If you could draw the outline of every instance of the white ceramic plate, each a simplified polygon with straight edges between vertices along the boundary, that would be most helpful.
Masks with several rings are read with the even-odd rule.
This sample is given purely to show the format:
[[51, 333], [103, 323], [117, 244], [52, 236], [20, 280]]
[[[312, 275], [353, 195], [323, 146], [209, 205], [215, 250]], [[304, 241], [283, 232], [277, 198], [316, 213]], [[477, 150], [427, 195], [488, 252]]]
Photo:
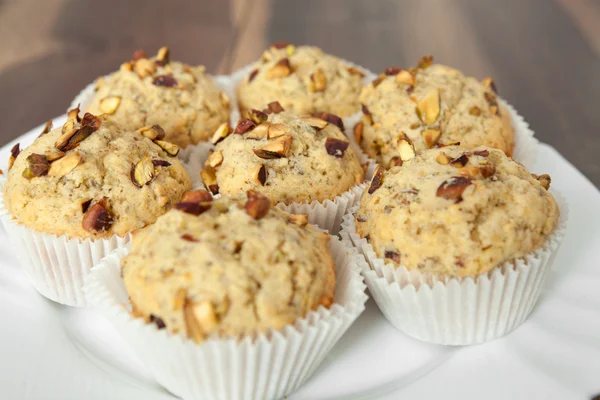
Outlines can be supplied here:
[[[407, 337], [389, 324], [372, 301], [367, 302], [367, 309], [336, 346], [310, 380], [296, 393], [290, 396], [291, 400], [346, 399], [487, 399], [588, 399], [600, 392], [600, 198], [598, 190], [554, 149], [541, 144], [534, 172], [551, 174], [553, 186], [566, 196], [571, 206], [568, 231], [540, 301], [528, 321], [507, 337], [482, 345], [467, 347], [446, 347], [427, 344]], [[72, 400], [121, 399], [165, 400], [175, 398], [156, 384], [106, 320], [94, 311], [60, 306], [38, 295], [28, 284], [11, 250], [4, 229], [0, 228], [0, 399], [51, 399]], [[24, 148], [42, 131], [41, 125], [0, 150], [0, 168], [5, 169], [10, 147], [19, 140]], [[55, 119], [55, 126], [64, 123], [64, 116]]]

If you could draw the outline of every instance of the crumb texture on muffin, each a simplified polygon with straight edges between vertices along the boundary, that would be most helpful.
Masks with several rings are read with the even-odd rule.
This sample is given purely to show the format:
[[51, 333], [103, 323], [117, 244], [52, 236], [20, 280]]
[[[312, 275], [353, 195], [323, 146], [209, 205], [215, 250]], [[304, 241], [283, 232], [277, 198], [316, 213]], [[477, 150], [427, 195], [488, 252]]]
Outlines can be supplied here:
[[251, 108], [261, 109], [272, 101], [279, 101], [285, 109], [302, 114], [316, 112], [329, 112], [343, 117], [351, 115], [359, 110], [358, 98], [362, 85], [364, 74], [359, 70], [348, 65], [338, 58], [328, 54], [316, 47], [308, 46], [296, 46], [285, 43], [276, 43], [264, 52], [262, 58], [253, 65], [249, 72], [238, 85], [237, 92], [241, 113], [245, 114]]
[[452, 276], [472, 276], [486, 272], [507, 261], [522, 257], [542, 247], [557, 225], [560, 213], [556, 202], [548, 190], [550, 179], [547, 175], [538, 176], [530, 174], [523, 166], [509, 158], [500, 150], [484, 147], [469, 150], [455, 146], [428, 150], [403, 165], [385, 171], [380, 167], [362, 198], [355, 217], [358, 235], [367, 238], [378, 256], [398, 265], [403, 265], [410, 269]]
[[227, 195], [242, 193], [252, 189], [261, 191], [275, 203], [308, 202], [333, 199], [362, 181], [364, 173], [357, 155], [340, 129], [341, 119], [330, 114], [322, 114], [321, 118], [310, 116], [299, 116], [287, 111], [281, 111], [281, 107], [275, 102], [265, 111], [251, 110], [249, 114], [251, 118], [242, 119], [233, 131], [223, 128], [215, 134], [216, 150], [208, 159], [204, 168], [202, 177], [207, 188], [212, 191]]
[[427, 149], [445, 145], [458, 144], [462, 147], [471, 148], [483, 145], [500, 149], [510, 156], [514, 147], [514, 132], [508, 111], [499, 104], [494, 82], [489, 77], [480, 82], [473, 78], [464, 76], [460, 71], [443, 65], [432, 64], [432, 57], [424, 57], [416, 67], [405, 70], [396, 67], [388, 69], [376, 79], [363, 87], [360, 97], [363, 115], [362, 119], [355, 128], [357, 138], [366, 153], [387, 167], [398, 165]]
[[279, 329], [323, 305], [328, 308], [334, 301], [335, 279], [334, 263], [328, 248], [329, 236], [306, 224], [305, 215], [291, 215], [270, 206], [269, 199], [253, 191], [248, 197], [222, 198], [213, 200], [184, 201], [134, 237], [131, 252], [122, 260], [123, 276], [133, 307], [133, 314], [173, 333], [181, 333], [199, 343], [212, 335], [233, 336], [253, 335], [270, 328]]
[[[18, 222], [36, 231], [79, 238], [95, 238], [116, 235], [122, 236], [154, 222], [156, 218], [180, 200], [182, 194], [191, 188], [190, 179], [179, 160], [168, 153], [161, 145], [172, 153], [178, 148], [170, 143], [158, 140], [154, 142], [138, 131], [130, 131], [112, 121], [86, 114], [82, 120], [78, 116], [79, 109], [69, 111], [69, 120], [62, 126], [43, 134], [17, 156], [8, 174], [4, 195], [6, 208]], [[155, 127], [145, 133], [158, 131], [161, 127]]]
[[206, 141], [218, 126], [229, 119], [230, 107], [228, 96], [218, 88], [210, 76], [206, 74], [204, 66], [193, 66], [170, 60], [167, 48], [161, 48], [156, 57], [148, 57], [142, 52], [136, 52], [132, 60], [121, 65], [120, 69], [106, 78], [99, 78], [96, 84], [96, 92], [92, 102], [87, 111], [97, 115], [105, 113], [128, 129], [134, 130], [149, 125], [159, 124], [166, 131], [166, 139], [182, 147], [202, 141]]

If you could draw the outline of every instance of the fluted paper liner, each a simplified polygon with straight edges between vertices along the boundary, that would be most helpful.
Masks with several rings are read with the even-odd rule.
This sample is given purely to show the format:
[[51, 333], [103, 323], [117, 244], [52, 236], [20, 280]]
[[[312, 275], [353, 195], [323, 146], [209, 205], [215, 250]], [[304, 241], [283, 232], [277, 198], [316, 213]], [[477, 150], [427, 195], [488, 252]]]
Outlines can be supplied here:
[[165, 330], [158, 330], [154, 324], [147, 324], [141, 319], [132, 317], [126, 308], [130, 307], [125, 286], [120, 274], [120, 260], [128, 253], [128, 249], [119, 249], [108, 256], [92, 271], [85, 285], [85, 290], [89, 303], [102, 312], [115, 326], [143, 363], [162, 386], [183, 399], [279, 399], [292, 393], [308, 379], [338, 340], [362, 312], [367, 298], [360, 270], [366, 268], [364, 258], [355, 249], [347, 247], [335, 237], [331, 237], [329, 245], [336, 267], [336, 284], [335, 303], [329, 310], [323, 307], [279, 331], [270, 331], [241, 339], [212, 337], [199, 345], [180, 335], [171, 335]]
[[[337, 234], [341, 227], [343, 217], [350, 209], [358, 203], [367, 183], [363, 182], [352, 187], [348, 190], [330, 200], [325, 200], [321, 202], [315, 201], [308, 203], [292, 203], [287, 205], [283, 203], [277, 203], [277, 207], [289, 213], [298, 214], [307, 214], [310, 223], [328, 231], [332, 234]], [[208, 143], [204, 143], [196, 146], [191, 150], [188, 161], [185, 165], [186, 170], [192, 179], [192, 185], [194, 189], [203, 189], [204, 187], [200, 174], [205, 162], [214, 146]]]
[[[502, 264], [489, 272], [473, 278], [438, 277], [409, 270], [405, 266], [396, 267], [377, 256], [371, 245], [357, 234], [353, 214], [348, 214], [344, 219], [341, 235], [347, 245], [353, 245], [365, 256], [367, 263], [362, 272], [370, 292], [383, 314], [396, 328], [413, 337], [431, 343], [450, 345], [468, 345], [486, 342], [506, 335], [523, 323], [531, 312], [538, 299], [546, 277], [565, 234], [568, 215], [568, 208], [565, 198], [553, 191], [561, 212], [558, 226], [548, 239], [543, 247], [521, 258]], [[359, 207], [354, 207], [352, 213]]]
[[0, 179], [0, 218], [7, 233], [12, 246], [30, 282], [40, 294], [60, 304], [82, 307], [87, 305], [82, 289], [84, 281], [92, 267], [115, 249], [124, 247], [131, 241], [131, 235], [120, 237], [115, 235], [106, 239], [70, 239], [65, 236], [60, 236], [36, 231], [18, 223], [5, 208], [4, 201], [4, 179]]

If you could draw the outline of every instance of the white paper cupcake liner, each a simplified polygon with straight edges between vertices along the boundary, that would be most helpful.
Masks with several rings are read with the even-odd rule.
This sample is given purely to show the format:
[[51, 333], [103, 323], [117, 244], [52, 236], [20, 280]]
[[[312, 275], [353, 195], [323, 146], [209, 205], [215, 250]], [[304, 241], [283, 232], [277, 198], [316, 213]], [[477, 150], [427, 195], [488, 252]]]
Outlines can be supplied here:
[[92, 267], [113, 250], [127, 246], [131, 239], [131, 234], [122, 238], [115, 235], [107, 239], [70, 239], [65, 236], [59, 236], [35, 231], [16, 222], [5, 208], [4, 201], [4, 179], [0, 179], [0, 219], [7, 233], [12, 246], [31, 283], [38, 292], [49, 299], [61, 304], [72, 306], [82, 307], [87, 305], [83, 291], [83, 284]]
[[[377, 257], [371, 245], [357, 234], [353, 214], [348, 214], [344, 219], [341, 237], [349, 245], [354, 245], [364, 255], [368, 263], [362, 272], [369, 290], [383, 314], [396, 328], [413, 337], [428, 342], [447, 345], [468, 345], [482, 343], [504, 336], [522, 324], [531, 312], [538, 299], [548, 271], [565, 234], [568, 216], [568, 208], [565, 198], [553, 191], [561, 212], [558, 226], [543, 247], [521, 258], [505, 263], [489, 272], [473, 278], [438, 277], [409, 270], [402, 266], [398, 268], [382, 259]], [[356, 212], [357, 206], [350, 211]]]
[[308, 379], [338, 340], [363, 311], [367, 298], [360, 270], [366, 268], [364, 258], [352, 248], [348, 248], [336, 238], [332, 237], [329, 246], [335, 261], [337, 282], [334, 305], [328, 310], [323, 307], [279, 331], [269, 331], [252, 338], [237, 339], [212, 337], [199, 345], [179, 335], [171, 335], [152, 324], [147, 324], [141, 319], [132, 317], [126, 308], [130, 307], [127, 292], [120, 274], [120, 261], [129, 251], [125, 249], [118, 249], [102, 261], [91, 273], [84, 287], [88, 301], [111, 321], [159, 383], [174, 394], [185, 399], [279, 399], [292, 393]]

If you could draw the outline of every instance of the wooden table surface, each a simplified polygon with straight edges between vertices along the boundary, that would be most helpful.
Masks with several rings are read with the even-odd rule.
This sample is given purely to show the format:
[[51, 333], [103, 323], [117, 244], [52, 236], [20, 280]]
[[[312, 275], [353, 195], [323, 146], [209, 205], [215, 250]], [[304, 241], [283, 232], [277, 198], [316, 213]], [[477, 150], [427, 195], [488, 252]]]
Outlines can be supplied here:
[[84, 0], [0, 0], [0, 145], [5, 143], [42, 122], [63, 113], [74, 96], [96, 77], [114, 70], [138, 48], [153, 52], [164, 43], [170, 47], [174, 58], [190, 63], [202, 63], [212, 73], [227, 73], [258, 58], [268, 44], [278, 40], [317, 45], [327, 51], [378, 72], [390, 65], [411, 66], [424, 54], [432, 54], [438, 62], [445, 63], [479, 78], [494, 76], [500, 93], [527, 119], [539, 139], [554, 146], [598, 186], [600, 182], [600, 0], [507, 0], [500, 2], [489, 0], [303, 0], [200, 0], [196, 1]]

